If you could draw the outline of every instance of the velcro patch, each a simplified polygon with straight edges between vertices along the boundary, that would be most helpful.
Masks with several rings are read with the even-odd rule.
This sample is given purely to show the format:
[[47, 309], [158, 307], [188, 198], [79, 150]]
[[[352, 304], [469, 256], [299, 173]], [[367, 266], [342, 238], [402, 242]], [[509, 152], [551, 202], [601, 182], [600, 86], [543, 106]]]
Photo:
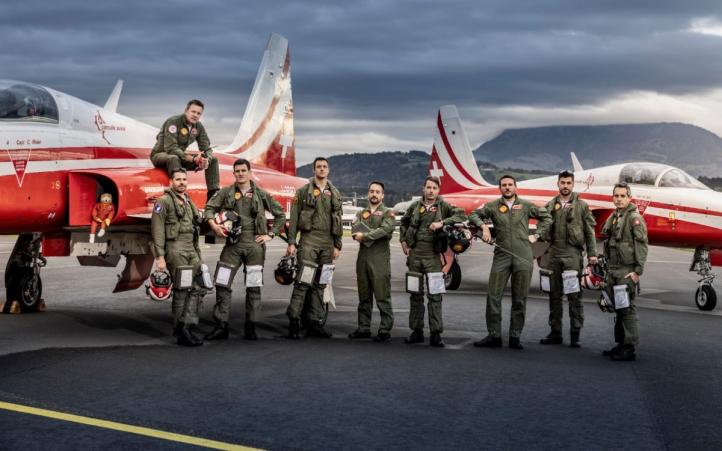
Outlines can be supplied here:
[[153, 210], [155, 214], [161, 213], [163, 209], [161, 204], [157, 202], [156, 202]]
[[170, 125], [168, 128], [168, 132], [171, 133], [176, 133], [177, 131], [177, 127], [174, 125]]
[[522, 205], [520, 204], [515, 204], [517, 205], [513, 205], [512, 208], [513, 210], [517, 210], [522, 209]]
[[374, 216], [382, 216], [383, 212], [379, 211], [375, 211], [377, 212], [374, 212]]

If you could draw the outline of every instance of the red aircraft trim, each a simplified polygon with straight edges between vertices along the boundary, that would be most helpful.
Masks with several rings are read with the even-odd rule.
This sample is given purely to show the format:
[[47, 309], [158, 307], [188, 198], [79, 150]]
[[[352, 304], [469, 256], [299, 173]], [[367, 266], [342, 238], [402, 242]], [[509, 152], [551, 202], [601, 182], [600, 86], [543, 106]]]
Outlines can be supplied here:
[[455, 166], [467, 180], [471, 185], [475, 185], [479, 186], [479, 183], [474, 180], [474, 179], [460, 163], [456, 157], [455, 151], [452, 148], [449, 142], [442, 123], [441, 114], [439, 111], [437, 118], [437, 126], [444, 145], [446, 149], [447, 153]]

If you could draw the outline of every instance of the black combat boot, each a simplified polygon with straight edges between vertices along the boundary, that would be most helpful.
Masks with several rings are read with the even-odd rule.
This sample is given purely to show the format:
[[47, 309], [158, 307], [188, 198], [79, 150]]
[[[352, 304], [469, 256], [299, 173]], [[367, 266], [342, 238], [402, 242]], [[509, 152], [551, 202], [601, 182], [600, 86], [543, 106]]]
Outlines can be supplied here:
[[620, 343], [619, 343], [612, 348], [608, 350], [605, 350], [602, 352], [603, 356], [611, 357], [613, 354], [617, 353], [621, 349], [623, 345]]
[[517, 337], [509, 337], [509, 341], [508, 345], [510, 349], [522, 350], [524, 346], [520, 343], [520, 339]]
[[247, 320], [245, 323], [244, 328], [244, 339], [249, 340], [253, 341], [258, 340], [258, 337], [255, 330], [255, 323]]
[[229, 337], [229, 330], [227, 322], [220, 322], [215, 325], [214, 329], [205, 336], [205, 340], [227, 340]]
[[570, 334], [570, 345], [568, 345], [572, 348], [579, 348], [581, 347], [580, 338], [580, 332], [578, 331], [572, 331]]
[[371, 332], [369, 331], [362, 331], [358, 329], [348, 335], [349, 340], [350, 339], [364, 339], [371, 338]]
[[204, 335], [203, 331], [198, 328], [197, 324], [192, 324], [188, 326], [188, 328], [193, 339], [198, 342], [203, 342], [203, 338], [205, 334]]
[[430, 336], [430, 346], [435, 347], [444, 347], [445, 345], [443, 341], [439, 332], [432, 332]]
[[183, 346], [192, 347], [199, 346], [203, 344], [203, 340], [199, 340], [193, 336], [188, 326], [182, 323], [177, 340], [177, 344]]
[[562, 344], [563, 340], [561, 332], [556, 331], [552, 330], [546, 337], [540, 340], [540, 344], [547, 345], [553, 345]]
[[384, 343], [388, 342], [391, 340], [391, 336], [389, 333], [385, 332], [379, 332], [377, 336], [374, 339], [375, 342]]
[[300, 320], [298, 319], [291, 318], [289, 321], [289, 332], [287, 338], [292, 339], [299, 339], [300, 337], [299, 330], [300, 332]]
[[309, 323], [309, 327], [306, 332], [306, 337], [328, 338], [332, 338], [332, 334], [324, 329], [323, 326], [316, 321], [312, 321]]
[[615, 361], [634, 361], [636, 358], [636, 351], [634, 345], [624, 345], [616, 352], [611, 354], [611, 359]]
[[485, 348], [498, 348], [502, 347], [502, 341], [501, 337], [496, 337], [489, 335], [481, 340], [475, 342], [472, 344], [476, 347]]
[[424, 338], [423, 329], [414, 329], [410, 336], [403, 341], [407, 344], [423, 343], [424, 342]]

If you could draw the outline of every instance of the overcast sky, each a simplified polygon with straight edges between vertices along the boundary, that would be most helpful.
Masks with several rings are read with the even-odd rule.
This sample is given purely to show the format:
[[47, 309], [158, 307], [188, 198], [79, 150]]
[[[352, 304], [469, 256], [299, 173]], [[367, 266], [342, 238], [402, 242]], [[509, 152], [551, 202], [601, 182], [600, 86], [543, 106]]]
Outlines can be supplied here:
[[119, 77], [126, 81], [118, 112], [157, 126], [170, 114], [179, 114], [188, 98], [197, 97], [207, 102], [204, 122], [214, 143], [229, 144], [238, 127], [270, 31], [285, 35], [290, 41], [298, 163], [303, 163], [320, 154], [418, 149], [430, 151], [437, 108], [445, 103], [458, 105], [473, 148], [506, 128], [545, 125], [672, 121], [692, 123], [722, 135], [722, 2], [716, 1], [467, 1], [268, 1], [264, 2], [198, 1], [3, 1], [0, 5], [0, 77], [39, 83], [102, 105]]

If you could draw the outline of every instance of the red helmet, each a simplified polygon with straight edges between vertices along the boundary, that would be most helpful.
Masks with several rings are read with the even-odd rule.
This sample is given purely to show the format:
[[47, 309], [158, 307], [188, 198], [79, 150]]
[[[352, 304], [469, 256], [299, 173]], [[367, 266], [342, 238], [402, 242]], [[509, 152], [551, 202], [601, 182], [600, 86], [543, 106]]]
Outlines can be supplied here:
[[146, 285], [146, 294], [152, 299], [156, 301], [165, 301], [171, 297], [173, 285], [170, 275], [167, 271], [154, 271], [150, 276], [148, 283]]
[[589, 290], [600, 290], [604, 281], [606, 273], [606, 261], [603, 256], [598, 256], [598, 264], [590, 264], [585, 267], [582, 277], [581, 282], [582, 287]]

